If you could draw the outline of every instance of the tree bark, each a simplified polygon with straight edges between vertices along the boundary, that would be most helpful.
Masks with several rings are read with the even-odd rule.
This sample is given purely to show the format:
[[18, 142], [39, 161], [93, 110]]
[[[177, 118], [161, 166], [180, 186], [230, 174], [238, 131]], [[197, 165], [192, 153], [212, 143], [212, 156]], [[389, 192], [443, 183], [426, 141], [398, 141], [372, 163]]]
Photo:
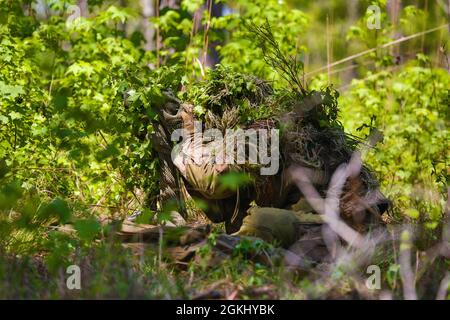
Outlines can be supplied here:
[[[387, 12], [393, 26], [393, 35], [394, 39], [397, 39], [401, 37], [401, 34], [399, 33], [398, 26], [398, 21], [400, 12], [402, 7], [401, 0], [388, 0], [387, 5]], [[400, 49], [399, 45], [396, 45], [391, 47], [390, 51], [393, 56], [395, 56], [398, 61], [400, 58]]]
[[397, 24], [400, 11], [401, 7], [401, 0], [389, 0], [387, 3], [387, 11], [392, 23], [395, 25]]
[[359, 0], [349, 0], [348, 3], [347, 8], [347, 12], [348, 22], [352, 24], [358, 19], [358, 13], [359, 5], [358, 7]]
[[87, 17], [89, 13], [87, 0], [78, 0], [77, 4], [80, 9], [80, 13], [82, 17]]
[[142, 26], [144, 38], [146, 42], [144, 48], [147, 51], [151, 51], [155, 49], [155, 30], [149, 20], [151, 17], [155, 16], [155, 9], [154, 5], [153, 0], [140, 0], [141, 5], [142, 9]]
[[[213, 67], [217, 64], [220, 63], [220, 58], [218, 53], [215, 48], [220, 44], [216, 41], [213, 41], [212, 43], [211, 40], [208, 44], [208, 52], [206, 58], [205, 65], [209, 67]], [[212, 17], [218, 17], [222, 16], [223, 4], [221, 3], [213, 3], [212, 7], [212, 11], [211, 13]]]

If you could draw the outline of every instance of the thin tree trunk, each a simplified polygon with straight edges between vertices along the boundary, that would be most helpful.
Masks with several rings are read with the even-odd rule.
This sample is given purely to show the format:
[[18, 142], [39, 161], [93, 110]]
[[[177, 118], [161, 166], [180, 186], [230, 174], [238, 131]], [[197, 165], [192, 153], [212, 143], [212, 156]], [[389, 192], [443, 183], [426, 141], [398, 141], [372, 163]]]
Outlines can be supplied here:
[[[208, 47], [208, 51], [205, 62], [206, 66], [213, 67], [217, 64], [220, 63], [220, 58], [218, 52], [216, 51], [216, 47], [220, 44], [216, 41], [212, 41], [214, 42], [209, 42]], [[211, 13], [212, 17], [218, 17], [222, 16], [223, 7], [223, 3], [213, 3], [212, 7], [212, 11]]]
[[[359, 4], [359, 0], [348, 0], [347, 11], [347, 23], [350, 25], [354, 25], [357, 20], [358, 20]], [[347, 70], [342, 72], [341, 74], [341, 78], [344, 84], [345, 83], [350, 83], [352, 79], [357, 77], [356, 68], [350, 68]], [[347, 52], [350, 52], [350, 42], [346, 42], [345, 44]]]
[[36, 7], [36, 14], [39, 19], [46, 19], [47, 17], [47, 6], [45, 2], [46, 1], [41, 0], [37, 0]]
[[[120, 29], [124, 32], [125, 36], [127, 33], [127, 24], [126, 22], [124, 23], [120, 23], [119, 25]], [[121, 7], [126, 7], [127, 5], [126, 1], [124, 0], [120, 0], [119, 3]]]
[[395, 25], [397, 24], [400, 11], [401, 7], [401, 0], [389, 0], [387, 3], [387, 11], [392, 23]]
[[[447, 11], [446, 11], [448, 19], [447, 21], [450, 21], [450, 0], [448, 0], [448, 4]], [[449, 32], [450, 34], [450, 23], [448, 27]]]
[[151, 17], [155, 16], [155, 9], [154, 5], [153, 0], [140, 0], [141, 5], [142, 9], [142, 26], [144, 38], [146, 43], [144, 47], [145, 50], [150, 51], [155, 49], [155, 30], [149, 20]]
[[347, 11], [347, 13], [348, 23], [352, 24], [357, 20], [358, 16], [358, 12], [359, 6], [358, 7], [359, 0], [348, 0]]
[[[388, 0], [387, 5], [387, 12], [393, 26], [394, 26], [393, 31], [393, 35], [394, 39], [397, 39], [401, 37], [401, 35], [398, 31], [398, 21], [401, 8], [402, 7], [401, 0]], [[399, 58], [400, 54], [400, 47], [396, 45], [391, 48], [391, 54]]]
[[87, 17], [89, 13], [88, 8], [88, 4], [87, 0], [78, 0], [77, 4], [80, 9], [80, 13], [82, 17]]

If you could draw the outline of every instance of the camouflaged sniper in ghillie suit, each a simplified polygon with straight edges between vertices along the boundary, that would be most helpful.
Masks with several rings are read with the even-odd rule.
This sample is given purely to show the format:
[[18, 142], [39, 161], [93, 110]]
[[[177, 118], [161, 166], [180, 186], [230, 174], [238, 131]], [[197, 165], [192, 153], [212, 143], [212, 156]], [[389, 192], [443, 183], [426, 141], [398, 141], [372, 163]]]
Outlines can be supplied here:
[[[208, 98], [202, 102], [206, 112], [200, 115], [194, 111], [194, 103], [189, 101], [182, 103], [168, 93], [166, 102], [160, 111], [160, 122], [155, 127], [154, 144], [159, 146], [161, 170], [161, 202], [177, 203], [177, 211], [186, 217], [188, 213], [183, 205], [188, 197], [200, 199], [208, 205], [204, 213], [214, 223], [225, 222], [226, 232], [241, 236], [253, 236], [288, 247], [300, 240], [307, 244], [302, 250], [313, 256], [325, 248], [321, 240], [322, 218], [314, 212], [287, 173], [290, 166], [300, 166], [310, 169], [315, 187], [323, 194], [326, 190], [331, 176], [340, 164], [348, 162], [359, 141], [345, 134], [337, 119], [337, 93], [331, 89], [320, 92], [313, 91], [303, 95], [293, 92], [275, 93], [269, 84], [253, 77], [234, 73], [219, 66], [202, 85]], [[207, 153], [204, 161], [186, 164], [178, 157], [170, 158], [172, 143], [169, 138], [174, 129], [180, 126], [190, 134], [194, 134], [194, 120], [203, 120], [204, 129], [215, 128], [221, 130], [237, 128], [277, 128], [281, 130], [280, 149], [280, 167], [277, 173], [271, 176], [261, 176], [257, 167], [248, 164], [238, 165], [209, 163]], [[341, 217], [359, 231], [364, 231], [370, 226], [381, 222], [380, 216], [387, 208], [388, 202], [378, 190], [378, 184], [368, 169], [363, 167], [358, 177], [349, 178], [345, 184], [340, 203]], [[231, 190], [221, 187], [220, 176], [235, 171], [243, 172], [252, 177], [253, 183]], [[178, 145], [185, 157], [200, 147], [188, 138]], [[203, 151], [208, 149], [208, 143], [204, 142]], [[253, 115], [252, 119], [244, 118], [248, 114]], [[257, 118], [259, 109], [265, 109]], [[239, 84], [233, 88], [232, 81]]]

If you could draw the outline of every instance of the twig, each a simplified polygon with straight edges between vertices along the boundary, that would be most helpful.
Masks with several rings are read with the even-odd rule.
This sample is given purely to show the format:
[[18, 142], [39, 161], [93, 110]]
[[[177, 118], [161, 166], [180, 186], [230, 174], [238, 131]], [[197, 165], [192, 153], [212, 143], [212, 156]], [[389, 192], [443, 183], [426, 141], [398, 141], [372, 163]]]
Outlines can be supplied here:
[[304, 88], [302, 79], [300, 75], [303, 68], [303, 64], [297, 60], [297, 57], [286, 56], [281, 50], [279, 45], [274, 36], [268, 21], [264, 25], [260, 26], [253, 23], [244, 23], [245, 26], [256, 39], [263, 52], [263, 56], [266, 63], [279, 73], [279, 75], [289, 83], [293, 88], [298, 90], [301, 94], [305, 95], [306, 91]]
[[[156, 56], [157, 54], [156, 65], [158, 69], [160, 65], [160, 36], [159, 23], [156, 27]], [[156, 0], [156, 16], [159, 21], [160, 11], [160, 0]]]
[[332, 84], [331, 83], [331, 55], [330, 40], [329, 21], [329, 17], [327, 14], [326, 21], [326, 38], [327, 56], [327, 67], [328, 81], [328, 85]]
[[323, 71], [329, 69], [327, 68], [333, 67], [346, 62], [351, 61], [357, 58], [371, 53], [376, 51], [380, 49], [386, 48], [399, 43], [410, 40], [417, 37], [445, 28], [450, 25], [450, 24], [447, 24], [434, 28], [424, 31], [405, 37], [400, 38], [380, 46], [363, 51], [332, 63], [331, 64], [317, 69], [307, 73], [304, 75], [307, 77]]

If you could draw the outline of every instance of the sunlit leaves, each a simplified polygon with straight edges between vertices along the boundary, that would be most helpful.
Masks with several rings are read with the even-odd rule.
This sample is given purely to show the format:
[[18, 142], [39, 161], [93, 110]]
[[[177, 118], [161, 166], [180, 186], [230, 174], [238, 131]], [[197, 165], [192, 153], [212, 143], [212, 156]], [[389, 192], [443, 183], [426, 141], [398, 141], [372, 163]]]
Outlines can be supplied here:
[[99, 21], [101, 22], [105, 22], [112, 21], [116, 23], [125, 23], [131, 16], [132, 18], [132, 13], [129, 9], [125, 8], [119, 8], [115, 6], [111, 6], [104, 12], [100, 13], [99, 17]]
[[182, 0], [181, 3], [181, 7], [191, 13], [193, 13], [203, 5], [204, 1], [202, 0]]
[[449, 157], [448, 152], [448, 104], [447, 100], [450, 78], [444, 70], [426, 68], [428, 57], [419, 55], [417, 60], [402, 68], [399, 73], [390, 75], [383, 71], [369, 75], [365, 80], [354, 80], [350, 93], [341, 99], [343, 123], [347, 129], [358, 135], [366, 133], [367, 127], [360, 132], [353, 131], [362, 124], [370, 122], [370, 117], [377, 116], [373, 125], [383, 132], [385, 139], [366, 160], [378, 174], [384, 190], [394, 202], [397, 213], [413, 219], [419, 218], [418, 212], [424, 212], [421, 216], [426, 220], [438, 221], [444, 209], [443, 197], [446, 193]]
[[6, 95], [13, 99], [24, 93], [23, 87], [22, 86], [14, 85], [9, 85], [2, 81], [0, 81], [0, 95]]
[[72, 74], [75, 76], [85, 75], [85, 76], [89, 77], [95, 72], [93, 66], [86, 62], [82, 61], [75, 63], [69, 67], [66, 74]]
[[[166, 78], [157, 74], [159, 80], [155, 81], [144, 52], [124, 36], [119, 27], [135, 14], [127, 8], [111, 7], [67, 24], [71, 12], [65, 3], [61, 2], [52, 7], [52, 16], [35, 21], [33, 33], [23, 32], [21, 25], [37, 17], [25, 17], [21, 6], [15, 6], [8, 2], [9, 14], [15, 18], [0, 26], [0, 54], [2, 66], [0, 73], [0, 157], [5, 159], [6, 164], [14, 168], [14, 178], [22, 180], [27, 189], [33, 188], [51, 199], [68, 197], [95, 203], [106, 193], [105, 205], [114, 205], [129, 195], [128, 191], [135, 186], [146, 186], [151, 193], [156, 186], [156, 165], [147, 133], [152, 130], [151, 121], [155, 116], [152, 105], [162, 99], [155, 83]], [[125, 100], [126, 90], [134, 89], [136, 93], [131, 104], [126, 106]]]

